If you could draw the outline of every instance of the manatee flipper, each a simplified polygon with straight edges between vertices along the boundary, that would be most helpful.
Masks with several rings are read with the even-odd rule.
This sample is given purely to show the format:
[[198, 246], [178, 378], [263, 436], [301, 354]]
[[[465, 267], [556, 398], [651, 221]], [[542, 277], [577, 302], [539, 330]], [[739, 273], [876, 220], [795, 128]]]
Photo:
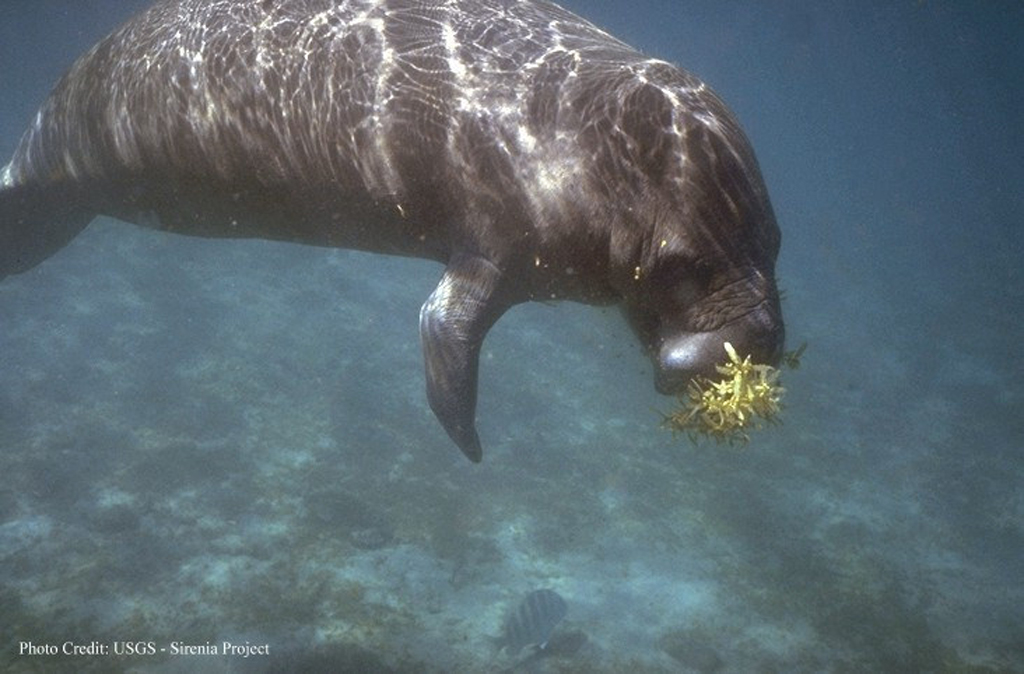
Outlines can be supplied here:
[[88, 191], [84, 186], [59, 184], [50, 186], [28, 184], [0, 188], [0, 279], [29, 270], [61, 249], [97, 215], [89, 203]]
[[482, 460], [482, 450], [475, 426], [479, 352], [486, 333], [508, 306], [497, 297], [501, 276], [500, 269], [482, 257], [464, 256], [450, 261], [441, 280], [420, 311], [420, 330], [425, 362], [428, 400], [433, 411], [451, 438], [471, 461], [478, 462]]

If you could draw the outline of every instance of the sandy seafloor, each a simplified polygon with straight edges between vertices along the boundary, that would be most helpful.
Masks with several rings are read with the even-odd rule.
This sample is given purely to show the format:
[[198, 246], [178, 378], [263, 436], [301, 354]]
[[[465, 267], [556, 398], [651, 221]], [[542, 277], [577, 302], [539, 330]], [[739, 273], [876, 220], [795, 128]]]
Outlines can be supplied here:
[[[697, 447], [658, 428], [659, 413], [672, 403], [654, 393], [650, 366], [617, 311], [566, 304], [519, 306], [498, 323], [484, 346], [478, 416], [486, 460], [471, 466], [451, 444], [425, 405], [417, 310], [441, 273], [435, 264], [263, 242], [206, 241], [169, 236], [101, 218], [57, 256], [0, 287], [0, 671], [268, 672], [495, 672], [513, 663], [492, 645], [507, 611], [532, 588], [553, 587], [567, 600], [570, 612], [556, 634], [575, 644], [517, 672], [1024, 672], [1024, 390], [1021, 383], [1022, 250], [1021, 7], [1018, 3], [686, 3], [651, 1], [570, 5], [644, 50], [692, 68], [719, 90], [744, 122], [758, 152], [785, 237], [779, 267], [790, 346], [809, 342], [801, 369], [786, 374], [785, 425], [757, 434], [745, 448]], [[7, 155], [56, 74], [129, 11], [127, 4], [52, 2], [10, 4], [0, 14], [0, 62], [24, 65], [1, 73], [0, 148]], [[18, 656], [19, 643], [97, 642], [268, 644], [270, 656]]]

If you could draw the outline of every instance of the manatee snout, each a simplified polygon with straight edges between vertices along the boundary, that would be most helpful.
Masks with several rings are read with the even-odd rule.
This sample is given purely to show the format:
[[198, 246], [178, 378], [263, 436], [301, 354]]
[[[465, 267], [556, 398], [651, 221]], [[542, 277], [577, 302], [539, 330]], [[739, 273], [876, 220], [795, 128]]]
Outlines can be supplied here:
[[741, 359], [749, 354], [754, 363], [777, 365], [782, 355], [784, 342], [784, 330], [782, 321], [771, 312], [764, 311], [756, 313], [714, 331], [676, 334], [662, 339], [655, 355], [656, 361], [655, 386], [660, 394], [675, 394], [684, 391], [693, 378], [700, 375], [714, 379], [719, 378], [715, 367], [724, 363], [728, 357], [722, 343], [730, 342]]

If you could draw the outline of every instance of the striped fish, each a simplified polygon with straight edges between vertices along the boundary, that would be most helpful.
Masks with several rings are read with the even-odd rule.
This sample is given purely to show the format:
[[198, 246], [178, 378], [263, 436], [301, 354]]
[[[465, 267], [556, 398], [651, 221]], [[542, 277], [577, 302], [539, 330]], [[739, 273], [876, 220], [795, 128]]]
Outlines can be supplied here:
[[509, 616], [504, 627], [504, 634], [500, 641], [500, 647], [505, 649], [510, 656], [515, 657], [525, 646], [536, 645], [541, 649], [545, 647], [554, 629], [567, 614], [568, 607], [564, 599], [555, 591], [548, 589], [540, 589], [529, 593]]

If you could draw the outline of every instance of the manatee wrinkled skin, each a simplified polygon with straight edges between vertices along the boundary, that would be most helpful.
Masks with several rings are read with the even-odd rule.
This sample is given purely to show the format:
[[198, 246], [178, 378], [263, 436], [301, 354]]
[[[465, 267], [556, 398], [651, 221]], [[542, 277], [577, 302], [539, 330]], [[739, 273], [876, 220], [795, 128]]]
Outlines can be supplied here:
[[619, 303], [655, 364], [657, 390], [677, 393], [697, 374], [713, 375], [725, 341], [760, 362], [777, 363], [785, 337], [774, 273], [781, 237], [753, 151], [732, 114], [705, 84], [684, 70], [642, 54], [568, 11], [542, 0], [165, 0], [130, 20], [79, 60], [49, 96], [0, 177], [0, 278], [29, 269], [60, 249], [98, 214], [203, 237], [256, 237], [435, 259], [445, 265], [444, 275], [420, 312], [429, 404], [450, 436], [471, 461], [483, 456], [475, 424], [478, 355], [487, 331], [509, 307], [524, 301], [565, 299], [595, 304]]

